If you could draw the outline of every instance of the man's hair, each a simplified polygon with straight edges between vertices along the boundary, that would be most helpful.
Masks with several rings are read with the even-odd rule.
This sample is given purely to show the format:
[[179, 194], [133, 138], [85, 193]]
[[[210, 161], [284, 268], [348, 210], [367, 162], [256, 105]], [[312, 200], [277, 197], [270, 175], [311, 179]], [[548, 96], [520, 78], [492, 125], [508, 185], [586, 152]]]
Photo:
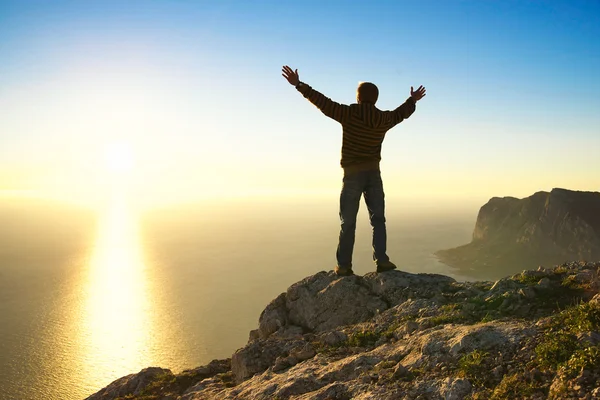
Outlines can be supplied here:
[[375, 104], [378, 98], [378, 90], [377, 86], [372, 83], [368, 82], [360, 82], [357, 89], [357, 101], [359, 102], [370, 103]]

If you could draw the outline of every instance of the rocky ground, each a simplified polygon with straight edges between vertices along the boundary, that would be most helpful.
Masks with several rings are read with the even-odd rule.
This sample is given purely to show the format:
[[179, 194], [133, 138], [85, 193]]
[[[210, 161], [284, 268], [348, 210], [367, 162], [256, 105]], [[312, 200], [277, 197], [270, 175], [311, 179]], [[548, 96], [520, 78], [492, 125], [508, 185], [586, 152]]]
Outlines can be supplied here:
[[258, 329], [251, 332], [248, 344], [234, 353], [230, 359], [213, 361], [208, 365], [174, 374], [167, 369], [149, 368], [117, 380], [87, 399], [199, 400], [204, 399], [316, 399], [600, 399], [600, 262], [572, 262], [549, 269], [541, 267], [493, 282], [458, 282], [446, 276], [392, 271], [380, 274], [370, 273], [364, 276], [338, 277], [332, 272], [320, 272], [295, 284], [269, 304], [260, 316]]

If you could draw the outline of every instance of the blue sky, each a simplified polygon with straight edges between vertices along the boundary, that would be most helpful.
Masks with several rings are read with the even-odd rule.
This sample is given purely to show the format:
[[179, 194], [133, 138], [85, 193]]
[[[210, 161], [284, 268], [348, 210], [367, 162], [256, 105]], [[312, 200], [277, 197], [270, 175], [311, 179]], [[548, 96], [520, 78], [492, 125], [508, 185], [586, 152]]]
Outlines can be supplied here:
[[352, 103], [358, 81], [374, 81], [380, 88], [379, 108], [393, 109], [408, 97], [410, 86], [426, 85], [428, 94], [412, 117], [387, 134], [382, 164], [387, 193], [392, 196], [478, 198], [507, 195], [522, 196], [556, 187], [598, 191], [600, 163], [600, 39], [600, 3], [596, 1], [293, 1], [217, 1], [0, 2], [0, 191], [34, 190], [92, 197], [118, 180], [106, 166], [106, 153], [118, 146], [135, 165], [119, 183], [134, 189], [139, 197], [164, 197], [165, 202], [205, 197], [207, 185], [216, 195], [337, 194], [340, 181], [339, 155], [341, 129], [323, 116], [279, 76], [283, 63], [299, 69], [301, 79], [339, 102]]

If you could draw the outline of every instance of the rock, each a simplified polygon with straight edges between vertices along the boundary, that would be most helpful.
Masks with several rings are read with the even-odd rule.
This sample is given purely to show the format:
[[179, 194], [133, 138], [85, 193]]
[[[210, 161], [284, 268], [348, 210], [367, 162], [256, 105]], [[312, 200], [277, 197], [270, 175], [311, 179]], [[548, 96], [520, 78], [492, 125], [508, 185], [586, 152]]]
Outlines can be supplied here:
[[401, 340], [406, 334], [406, 332], [405, 327], [401, 327], [394, 330], [393, 334], [393, 338], [396, 340]]
[[271, 369], [275, 372], [279, 372], [297, 364], [298, 360], [291, 356], [287, 356], [289, 357], [277, 357]]
[[519, 288], [519, 284], [513, 280], [509, 278], [502, 278], [494, 283], [490, 290], [490, 295], [494, 293], [505, 293], [505, 292]]
[[457, 327], [454, 331], [454, 336], [447, 340], [450, 354], [455, 355], [468, 353], [474, 350], [485, 350], [512, 347], [516, 346], [522, 338], [531, 333], [528, 329], [524, 329], [523, 324], [516, 323], [502, 323]]
[[348, 387], [345, 383], [334, 382], [318, 390], [311, 392], [311, 396], [307, 398], [302, 397], [302, 400], [321, 400], [344, 399], [350, 399], [350, 391]]
[[392, 375], [394, 379], [401, 379], [405, 377], [409, 374], [409, 372], [407, 368], [400, 364], [397, 364], [396, 367], [395, 367]]
[[492, 370], [492, 374], [496, 380], [500, 381], [504, 374], [504, 369], [502, 365], [499, 365]]
[[[231, 369], [231, 359], [224, 360], [213, 360], [207, 365], [192, 369], [186, 370], [168, 380], [172, 382], [170, 387], [173, 392], [174, 399], [181, 400], [176, 394], [185, 394], [191, 391], [199, 390], [203, 390], [210, 386], [215, 386], [221, 389], [224, 387], [223, 381], [214, 377], [224, 373], [230, 373]], [[164, 388], [159, 391], [161, 395], [165, 395]]]
[[548, 289], [551, 287], [551, 283], [550, 279], [546, 278], [542, 278], [537, 284], [537, 286], [541, 289]]
[[415, 321], [408, 321], [405, 325], [406, 332], [409, 334], [410, 334], [418, 330], [419, 330], [419, 323], [418, 323]]
[[140, 395], [143, 390], [152, 382], [162, 375], [173, 375], [170, 370], [156, 367], [142, 369], [139, 373], [128, 375], [118, 379], [96, 393], [88, 397], [86, 400], [102, 400], [115, 399], [119, 397]]
[[282, 327], [277, 331], [273, 335], [281, 339], [294, 339], [292, 338], [298, 339], [302, 338], [304, 332], [303, 328], [298, 326], [292, 325], [289, 325]]
[[472, 387], [471, 383], [465, 379], [456, 378], [448, 377], [444, 382], [440, 390], [440, 394], [444, 397], [445, 400], [460, 400], [464, 399], [467, 395], [471, 393]]
[[279, 340], [272, 338], [265, 340], [260, 340], [249, 343], [245, 347], [238, 350], [232, 355], [231, 362], [231, 369], [237, 382], [241, 382], [257, 373], [262, 372], [274, 364], [278, 358], [284, 354], [288, 354], [291, 349], [296, 347], [303, 346], [305, 342], [301, 340]]
[[530, 287], [526, 287], [519, 289], [518, 293], [524, 297], [530, 299], [532, 299], [536, 297], [536, 293], [534, 289]]
[[326, 344], [330, 346], [335, 346], [340, 344], [346, 341], [348, 338], [346, 334], [342, 332], [338, 331], [332, 331], [324, 333], [321, 337], [321, 341]]
[[522, 302], [517, 305], [514, 311], [514, 315], [517, 316], [521, 317], [525, 317], [529, 316], [532, 309], [533, 308], [531, 304], [525, 304]]
[[285, 295], [286, 307], [288, 311], [287, 317], [291, 323], [314, 332], [320, 332], [345, 325], [353, 324], [367, 320], [379, 310], [384, 310], [389, 307], [381, 298], [370, 292], [369, 288], [364, 284], [363, 278], [356, 276], [352, 276], [340, 278], [334, 272], [326, 273], [322, 272], [302, 281], [290, 287]]
[[321, 372], [321, 379], [328, 382], [339, 381], [346, 381], [354, 379], [361, 375], [361, 373], [372, 370], [375, 365], [382, 361], [382, 358], [377, 356], [366, 354], [361, 354], [357, 355], [352, 355], [333, 363], [328, 364]]
[[287, 323], [286, 294], [282, 293], [275, 299], [264, 309], [259, 318], [259, 327], [258, 329], [260, 338], [264, 339], [268, 337], [273, 333], [284, 327]]
[[394, 270], [384, 274], [369, 273], [364, 276], [365, 282], [369, 285], [372, 292], [381, 297], [392, 307], [402, 303], [409, 299], [416, 297], [431, 299], [444, 290], [450, 287], [450, 285], [456, 282], [454, 279], [447, 276], [435, 274], [413, 274], [396, 270]]
[[[438, 300], [423, 298], [419, 298], [415, 299], [409, 299], [393, 307], [393, 310], [390, 310], [393, 314], [395, 318], [398, 318], [410, 316], [426, 317], [435, 315], [439, 312], [439, 308], [441, 304]], [[387, 289], [390, 293], [391, 290]]]
[[[273, 393], [274, 397], [269, 396], [268, 398], [283, 399], [287, 399], [291, 397], [296, 398], [296, 396], [315, 391], [323, 386], [323, 383], [319, 382], [315, 377], [311, 376], [304, 376], [300, 377], [296, 377], [296, 379], [282, 382], [282, 385]], [[243, 399], [246, 397], [241, 397], [239, 398]], [[260, 398], [265, 398], [261, 396]]]
[[[444, 297], [439, 294], [455, 280], [446, 276], [431, 274], [414, 274], [398, 271], [391, 271], [385, 274], [370, 273], [363, 277], [353, 276], [340, 278], [333, 272], [321, 272], [296, 283], [270, 303], [261, 314], [259, 319], [258, 338], [265, 339], [275, 334], [284, 337], [300, 335], [301, 331], [320, 332], [340, 326], [353, 324], [364, 321], [389, 308], [389, 304], [401, 304], [411, 295], [423, 296], [431, 299], [418, 299], [413, 302], [410, 312], [414, 312], [416, 307], [421, 315], [434, 315]], [[256, 333], [252, 333], [251, 340], [256, 340]]]
[[295, 348], [290, 352], [290, 355], [294, 357], [299, 361], [303, 361], [311, 358], [315, 356], [316, 352], [312, 345], [308, 344], [307, 342], [304, 346]]
[[501, 304], [499, 308], [501, 310], [510, 311], [510, 307], [513, 303], [514, 300], [510, 297], [506, 297]]
[[258, 340], [260, 337], [260, 333], [258, 329], [254, 329], [256, 330], [251, 330], [249, 334], [249, 342], [256, 340]]
[[225, 360], [212, 360], [209, 364], [192, 369], [184, 370], [182, 374], [186, 374], [196, 376], [202, 379], [208, 378], [220, 373], [230, 371], [231, 367], [231, 362], [230, 358]]
[[394, 331], [394, 338], [396, 339], [400, 339], [404, 337], [404, 336], [408, 334], [409, 335], [418, 330], [419, 330], [421, 325], [418, 322], [414, 321], [408, 321], [403, 325], [398, 328]]
[[598, 278], [595, 271], [591, 270], [584, 270], [574, 275], [574, 281], [581, 284], [590, 283], [598, 279]]
[[600, 342], [600, 333], [595, 331], [590, 331], [592, 332], [587, 332], [581, 333], [577, 336], [577, 340], [580, 342], [585, 343], [585, 344], [594, 346], [599, 344]]

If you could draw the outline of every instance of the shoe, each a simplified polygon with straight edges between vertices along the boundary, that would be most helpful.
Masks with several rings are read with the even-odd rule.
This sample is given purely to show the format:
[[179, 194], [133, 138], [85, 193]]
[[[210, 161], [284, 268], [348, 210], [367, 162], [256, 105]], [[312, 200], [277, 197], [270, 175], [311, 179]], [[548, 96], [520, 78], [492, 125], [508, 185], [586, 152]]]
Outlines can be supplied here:
[[377, 263], [377, 273], [389, 271], [393, 270], [397, 268], [395, 264], [390, 261], [385, 262]]
[[337, 275], [340, 276], [349, 276], [354, 275], [354, 273], [351, 267], [349, 268], [341, 268], [338, 266], [336, 266], [334, 270]]

